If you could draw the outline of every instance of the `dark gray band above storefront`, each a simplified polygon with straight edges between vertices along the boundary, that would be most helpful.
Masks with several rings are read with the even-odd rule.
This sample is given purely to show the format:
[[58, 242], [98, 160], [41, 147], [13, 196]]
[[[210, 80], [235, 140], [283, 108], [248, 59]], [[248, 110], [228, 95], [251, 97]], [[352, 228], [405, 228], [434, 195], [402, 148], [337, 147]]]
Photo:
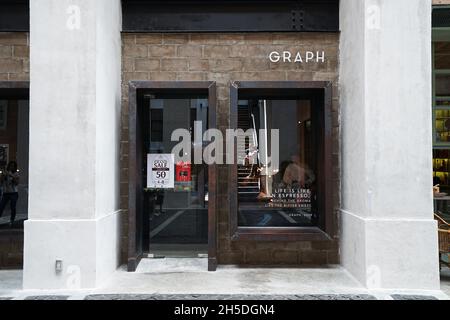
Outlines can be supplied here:
[[256, 1], [252, 0], [240, 1], [160, 1], [130, 0], [122, 0], [123, 12], [123, 32], [284, 32], [307, 31], [318, 31], [331, 32], [339, 30], [339, 0], [269, 1]]
[[4, 0], [0, 2], [0, 32], [28, 32], [30, 28], [29, 20], [30, 20], [29, 0]]
[[[339, 0], [272, 1], [268, 0], [257, 1], [253, 0], [235, 1], [213, 1], [209, 0], [183, 1], [122, 0], [123, 20], [123, 32], [273, 32], [318, 31], [331, 32], [339, 30]], [[3, 0], [0, 4], [0, 32], [29, 31], [29, 0]], [[441, 8], [437, 7], [433, 11], [433, 28], [450, 28], [450, 8], [446, 7]]]
[[[122, 0], [123, 32], [281, 32], [316, 31], [332, 32], [339, 30], [339, 0], [332, 0], [270, 1], [266, 0], [222, 1], [201, 0], [191, 1], [180, 1]], [[5, 0], [0, 3], [0, 32], [19, 31], [29, 31], [29, 0]]]

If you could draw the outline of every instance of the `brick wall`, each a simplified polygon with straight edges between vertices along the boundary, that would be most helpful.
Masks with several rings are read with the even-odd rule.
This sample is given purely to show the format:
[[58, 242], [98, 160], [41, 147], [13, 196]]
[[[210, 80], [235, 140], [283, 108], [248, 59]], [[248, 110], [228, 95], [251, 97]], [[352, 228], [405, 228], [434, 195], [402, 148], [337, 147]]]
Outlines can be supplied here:
[[433, 5], [450, 5], [450, 0], [434, 0], [432, 1]]
[[[0, 32], [0, 81], [29, 81], [29, 34], [20, 32], [14, 33], [4, 33]], [[7, 230], [0, 230], [0, 269], [9, 269], [22, 268], [23, 258], [23, 229]], [[8, 111], [8, 132], [0, 133], [0, 143], [10, 143], [10, 159], [14, 159], [16, 151], [16, 141], [17, 103], [16, 101], [10, 101]]]
[[[123, 105], [122, 109], [121, 188], [121, 207], [126, 213], [128, 204], [128, 81], [133, 80], [200, 80], [217, 81], [217, 121], [220, 129], [225, 130], [229, 125], [229, 85], [231, 80], [265, 80], [269, 81], [290, 80], [333, 81], [333, 163], [334, 213], [337, 219], [339, 204], [340, 173], [339, 168], [339, 137], [338, 60], [339, 34], [312, 33], [294, 34], [252, 33], [254, 34], [123, 34], [122, 40], [123, 48], [123, 67], [122, 83]], [[229, 220], [227, 187], [228, 175], [228, 166], [218, 166], [218, 204], [217, 208], [218, 224], [218, 264], [280, 264], [303, 265], [338, 263], [338, 238], [331, 242], [232, 242], [229, 237]], [[317, 64], [269, 63], [268, 54], [274, 50], [289, 50], [293, 52], [300, 50], [325, 50], [327, 58], [326, 64]], [[127, 214], [124, 213], [122, 253], [123, 261], [127, 260]]]
[[14, 33], [0, 33], [0, 81], [4, 80], [27, 81], [29, 80], [29, 34], [20, 32]]

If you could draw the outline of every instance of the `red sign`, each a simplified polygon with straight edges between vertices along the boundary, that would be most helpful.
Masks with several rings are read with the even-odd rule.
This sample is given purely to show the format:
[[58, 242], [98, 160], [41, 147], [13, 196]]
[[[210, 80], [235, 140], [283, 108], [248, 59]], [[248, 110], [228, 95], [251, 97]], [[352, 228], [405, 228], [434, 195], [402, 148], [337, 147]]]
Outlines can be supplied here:
[[190, 182], [191, 180], [191, 163], [189, 162], [178, 162], [176, 165], [176, 181], [181, 182]]

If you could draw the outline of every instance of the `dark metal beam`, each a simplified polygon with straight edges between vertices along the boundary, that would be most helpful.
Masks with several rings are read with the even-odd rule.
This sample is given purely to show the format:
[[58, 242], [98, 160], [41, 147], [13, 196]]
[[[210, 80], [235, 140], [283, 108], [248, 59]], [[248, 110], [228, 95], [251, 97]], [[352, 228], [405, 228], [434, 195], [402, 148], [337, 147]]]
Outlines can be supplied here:
[[[238, 1], [210, 0], [180, 1], [168, 0], [164, 1], [140, 0], [122, 0], [123, 12], [123, 32], [284, 32], [307, 31], [339, 31], [339, 0], [281, 0], [277, 1], [261, 0], [244, 0]], [[1, 0], [0, 5], [0, 32], [29, 32], [29, 0]]]
[[29, 24], [29, 16], [30, 18], [29, 9], [29, 0], [2, 0], [0, 3], [0, 32], [28, 32], [30, 27]]
[[246, 0], [242, 1], [176, 1], [170, 0], [162, 1], [122, 0], [123, 12], [123, 32], [280, 32], [313, 31], [334, 32], [339, 30], [339, 1], [335, 0], [263, 1]]

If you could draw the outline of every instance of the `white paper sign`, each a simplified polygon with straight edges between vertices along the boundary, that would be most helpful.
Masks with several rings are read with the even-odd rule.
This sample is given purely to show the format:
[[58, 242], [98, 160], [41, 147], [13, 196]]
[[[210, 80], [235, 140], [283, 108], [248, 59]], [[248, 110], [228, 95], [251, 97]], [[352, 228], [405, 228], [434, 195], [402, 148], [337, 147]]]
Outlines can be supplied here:
[[147, 154], [147, 188], [156, 189], [169, 189], [174, 188], [174, 154]]

